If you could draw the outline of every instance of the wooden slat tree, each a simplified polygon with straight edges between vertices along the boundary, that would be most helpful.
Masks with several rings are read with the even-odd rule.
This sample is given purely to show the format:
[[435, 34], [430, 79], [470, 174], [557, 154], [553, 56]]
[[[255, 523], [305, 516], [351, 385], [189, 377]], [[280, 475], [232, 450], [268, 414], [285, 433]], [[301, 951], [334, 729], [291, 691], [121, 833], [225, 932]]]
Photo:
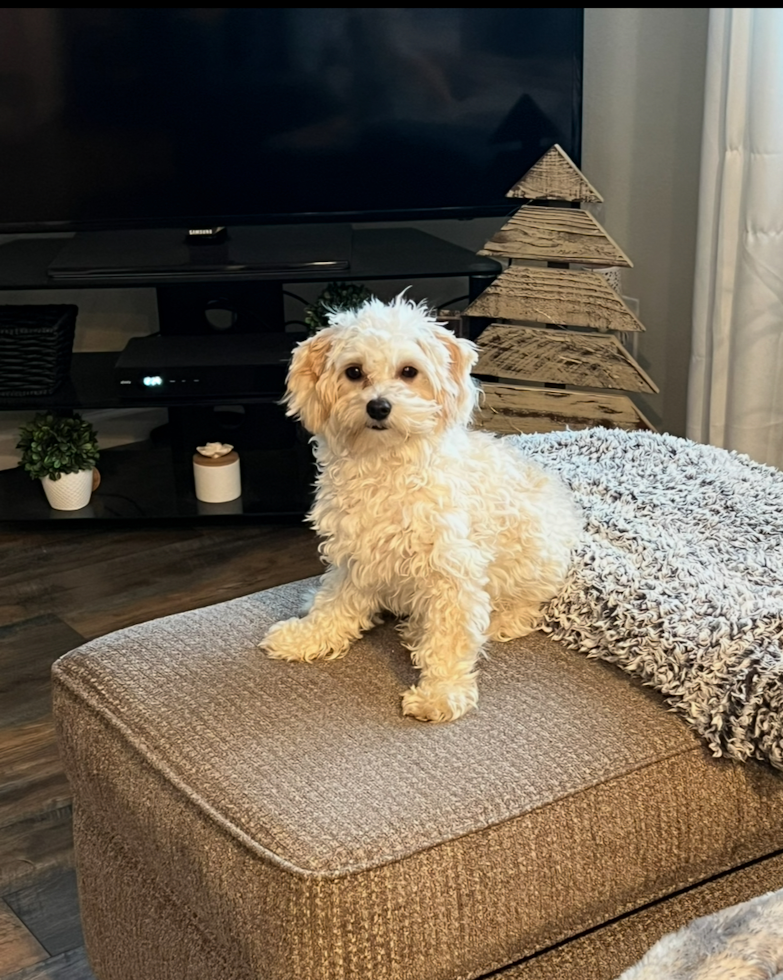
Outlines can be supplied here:
[[507, 383], [484, 381], [485, 400], [476, 425], [500, 433], [544, 431], [600, 425], [627, 429], [654, 428], [628, 396], [619, 392], [657, 393], [658, 388], [615, 335], [646, 329], [597, 268], [609, 266], [632, 267], [632, 262], [592, 215], [576, 205], [604, 200], [562, 149], [554, 145], [507, 194], [526, 201], [478, 254], [509, 258], [510, 266], [465, 310], [465, 316], [495, 319], [479, 336], [480, 358], [474, 373]]
[[631, 261], [590, 213], [581, 209], [542, 207], [527, 205], [516, 212], [502, 229], [495, 234], [477, 254], [519, 259], [569, 262], [632, 267]]
[[568, 155], [559, 145], [555, 144], [507, 193], [508, 197], [532, 200], [554, 200], [597, 203], [603, 202], [603, 198], [576, 166]]

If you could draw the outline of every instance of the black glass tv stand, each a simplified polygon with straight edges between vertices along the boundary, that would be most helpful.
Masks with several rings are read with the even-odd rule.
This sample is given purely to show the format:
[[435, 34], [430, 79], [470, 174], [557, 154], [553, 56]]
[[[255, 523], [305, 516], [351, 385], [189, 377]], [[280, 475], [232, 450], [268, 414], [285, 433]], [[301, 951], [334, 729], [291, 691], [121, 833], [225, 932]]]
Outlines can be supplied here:
[[86, 280], [123, 284], [161, 282], [173, 280], [201, 281], [208, 276], [243, 278], [249, 274], [279, 278], [295, 273], [327, 272], [331, 274], [350, 271], [353, 234], [351, 224], [315, 224], [306, 226], [290, 225], [204, 229], [135, 229], [88, 232], [77, 235], [66, 244], [48, 267], [48, 276], [55, 282], [63, 284], [73, 280]]

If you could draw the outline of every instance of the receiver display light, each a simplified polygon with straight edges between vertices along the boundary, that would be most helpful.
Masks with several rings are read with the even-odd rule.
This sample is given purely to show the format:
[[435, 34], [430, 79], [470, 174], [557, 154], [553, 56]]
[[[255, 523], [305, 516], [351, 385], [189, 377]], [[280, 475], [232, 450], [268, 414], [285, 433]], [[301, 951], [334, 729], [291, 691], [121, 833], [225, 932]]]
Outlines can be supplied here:
[[163, 385], [163, 380], [161, 376], [144, 376], [142, 382], [145, 387], [157, 387]]

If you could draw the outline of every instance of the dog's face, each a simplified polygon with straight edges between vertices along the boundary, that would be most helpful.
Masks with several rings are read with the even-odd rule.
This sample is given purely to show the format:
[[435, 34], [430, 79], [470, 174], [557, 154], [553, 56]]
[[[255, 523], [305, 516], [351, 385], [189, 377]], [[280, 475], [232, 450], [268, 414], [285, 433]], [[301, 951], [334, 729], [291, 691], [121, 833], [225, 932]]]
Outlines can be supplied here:
[[478, 356], [474, 345], [441, 326], [420, 307], [400, 296], [388, 305], [376, 300], [370, 300], [355, 312], [334, 314], [330, 319], [331, 325], [296, 347], [287, 379], [287, 414], [298, 416], [306, 429], [314, 435], [323, 435], [328, 441], [360, 452], [374, 447], [385, 448], [399, 441], [429, 436], [450, 427], [467, 425], [476, 406], [477, 390], [469, 373]]

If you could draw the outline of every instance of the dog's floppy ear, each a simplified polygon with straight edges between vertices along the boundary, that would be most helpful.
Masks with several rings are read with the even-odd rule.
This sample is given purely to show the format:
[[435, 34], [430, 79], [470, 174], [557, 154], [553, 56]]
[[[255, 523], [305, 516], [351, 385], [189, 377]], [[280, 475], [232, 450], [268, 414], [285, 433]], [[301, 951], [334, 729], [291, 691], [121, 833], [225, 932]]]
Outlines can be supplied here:
[[478, 359], [478, 350], [473, 342], [456, 336], [451, 330], [441, 326], [435, 326], [436, 338], [446, 346], [449, 358], [449, 383], [444, 393], [443, 406], [447, 424], [468, 425], [478, 404], [479, 391], [470, 374], [472, 368]]
[[286, 381], [287, 390], [283, 400], [288, 405], [286, 414], [290, 416], [298, 416], [304, 427], [312, 434], [316, 434], [322, 430], [328, 418], [333, 402], [324, 383], [324, 375], [327, 359], [332, 342], [333, 331], [329, 328], [324, 328], [316, 334], [298, 344], [294, 351]]

